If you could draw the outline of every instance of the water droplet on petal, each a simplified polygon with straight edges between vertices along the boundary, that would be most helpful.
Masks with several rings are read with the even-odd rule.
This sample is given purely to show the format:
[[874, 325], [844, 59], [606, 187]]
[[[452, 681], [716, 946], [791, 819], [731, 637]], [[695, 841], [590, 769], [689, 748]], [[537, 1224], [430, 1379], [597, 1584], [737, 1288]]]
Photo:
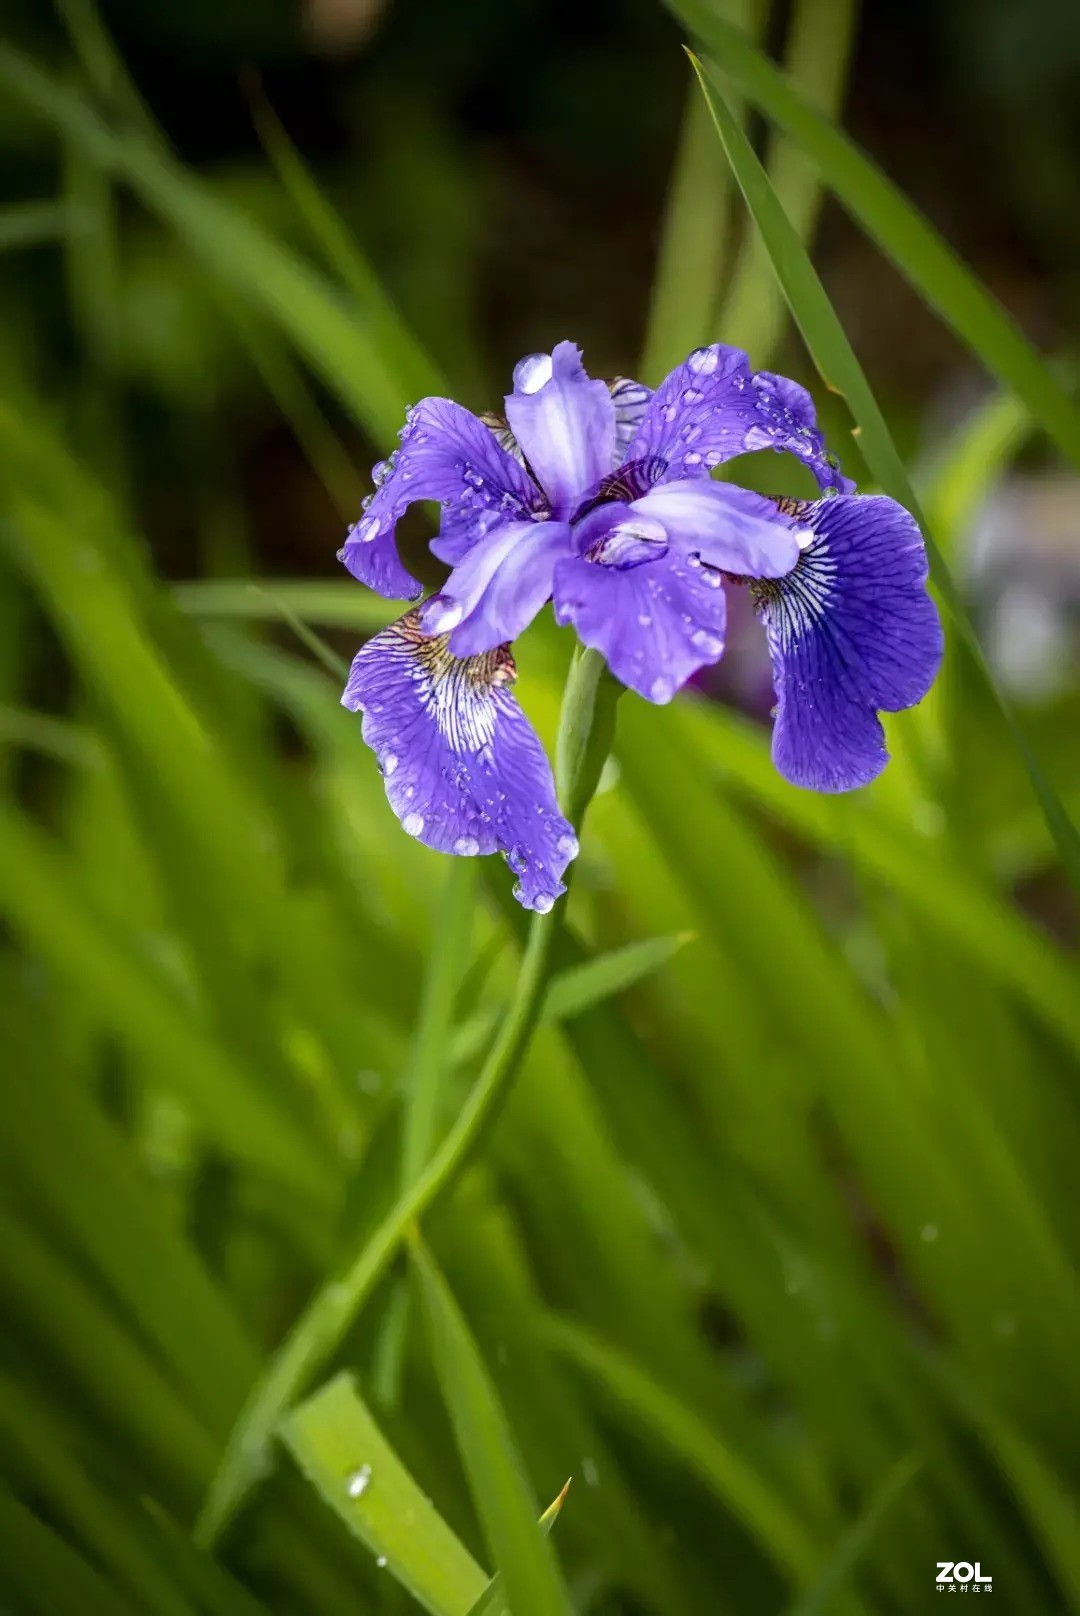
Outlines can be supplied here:
[[687, 388], [682, 395], [682, 402], [687, 405], [693, 405], [701, 401], [703, 394], [699, 389]]
[[431, 636], [449, 633], [461, 623], [465, 610], [462, 603], [437, 594], [429, 600], [422, 609], [421, 625], [424, 633]]
[[574, 859], [579, 853], [579, 843], [577, 837], [572, 834], [566, 833], [559, 838], [556, 845], [558, 853], [568, 859]]
[[370, 1465], [365, 1463], [350, 1475], [347, 1482], [347, 1494], [349, 1498], [356, 1499], [362, 1496], [366, 1491], [370, 1483], [372, 1474]]
[[698, 629], [691, 636], [691, 642], [695, 648], [707, 656], [718, 657], [723, 653], [723, 642], [718, 636], [702, 629]]
[[637, 620], [640, 627], [648, 629], [652, 623], [652, 619], [650, 615], [643, 613], [638, 615]]
[[399, 761], [397, 756], [391, 752], [387, 752], [383, 756], [381, 760], [382, 771], [387, 778], [395, 772]]
[[695, 465], [700, 464], [702, 457], [700, 453], [693, 451], [689, 451], [684, 456], [684, 463], [687, 465]]
[[409, 836], [417, 837], [422, 833], [424, 826], [424, 816], [415, 812], [411, 812], [402, 819], [402, 827]]
[[525, 850], [518, 844], [514, 844], [505, 854], [507, 864], [517, 874], [523, 874], [527, 866], [527, 859]]
[[533, 902], [533, 907], [536, 912], [543, 915], [549, 913], [552, 909], [554, 905], [554, 897], [546, 893], [539, 893], [535, 898]]
[[660, 704], [666, 703], [671, 699], [674, 692], [674, 688], [670, 680], [662, 676], [658, 676], [652, 683], [650, 690], [650, 699], [654, 702]]
[[468, 857], [475, 856], [479, 851], [479, 841], [471, 835], [465, 835], [458, 838], [453, 845], [453, 851], [457, 856]]
[[546, 353], [534, 353], [523, 358], [514, 368], [513, 377], [514, 390], [519, 393], [528, 394], [536, 393], [551, 379], [553, 368], [551, 355]]
[[708, 347], [702, 347], [693, 351], [690, 355], [687, 362], [690, 370], [699, 375], [705, 375], [710, 374], [716, 370], [718, 363], [718, 356], [715, 350]]

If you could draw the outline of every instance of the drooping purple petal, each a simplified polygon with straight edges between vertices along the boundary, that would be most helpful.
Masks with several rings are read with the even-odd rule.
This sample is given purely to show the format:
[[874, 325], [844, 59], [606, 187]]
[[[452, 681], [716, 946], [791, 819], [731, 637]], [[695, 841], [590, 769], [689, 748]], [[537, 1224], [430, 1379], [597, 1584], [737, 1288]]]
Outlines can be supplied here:
[[799, 535], [809, 539], [809, 531], [779, 511], [775, 502], [753, 492], [705, 478], [692, 478], [659, 484], [631, 504], [632, 511], [660, 522], [670, 541], [685, 553], [695, 553], [714, 568], [744, 576], [775, 578], [791, 571], [799, 556]]
[[583, 367], [580, 351], [574, 343], [559, 342], [550, 355], [536, 354], [521, 361], [514, 371], [515, 390], [505, 401], [507, 420], [529, 465], [549, 499], [553, 516], [566, 519], [586, 492], [613, 467], [615, 458], [615, 406], [606, 382], [590, 379]]
[[394, 536], [396, 524], [409, 504], [423, 499], [442, 502], [444, 540], [461, 554], [496, 522], [523, 519], [544, 508], [543, 498], [525, 469], [499, 446], [490, 430], [466, 409], [445, 398], [426, 398], [409, 413], [398, 450], [375, 473], [377, 487], [361, 518], [350, 530], [338, 559], [362, 582], [389, 598], [409, 598], [419, 593], [419, 585], [400, 560]]
[[721, 574], [695, 556], [667, 546], [661, 524], [622, 505], [598, 509], [586, 522], [598, 529], [600, 518], [610, 513], [612, 524], [606, 536], [592, 536], [587, 556], [559, 562], [555, 570], [554, 602], [557, 621], [573, 624], [582, 643], [601, 652], [617, 678], [651, 702], [666, 703], [700, 667], [717, 662], [723, 653], [726, 616]]
[[421, 606], [419, 622], [425, 634], [449, 634], [450, 651], [457, 657], [472, 656], [513, 640], [527, 627], [551, 595], [553, 574], [557, 560], [573, 551], [569, 524], [549, 522], [514, 522], [494, 527], [468, 551], [451, 573], [440, 592]]
[[406, 832], [439, 851], [468, 857], [502, 851], [518, 879], [513, 892], [524, 906], [545, 914], [565, 888], [561, 877], [579, 849], [573, 829], [558, 810], [551, 770], [541, 744], [509, 688], [516, 674], [508, 646], [463, 660], [452, 656], [445, 636], [423, 636], [415, 609], [365, 644], [354, 659], [342, 701], [346, 707], [363, 712], [362, 736], [378, 757], [389, 801]]
[[821, 487], [849, 491], [852, 485], [840, 476], [836, 461], [827, 454], [809, 394], [796, 383], [768, 372], [752, 372], [745, 352], [722, 343], [697, 349], [663, 381], [653, 395], [625, 458], [629, 460], [657, 456], [667, 461], [671, 478], [702, 476], [710, 468], [751, 450], [767, 448], [794, 453], [811, 468]]
[[926, 589], [927, 565], [924, 541], [911, 515], [886, 496], [839, 496], [816, 502], [805, 515], [815, 535], [793, 572], [783, 579], [751, 585], [767, 630], [778, 702], [772, 752], [778, 770], [795, 784], [826, 792], [844, 791], [870, 782], [889, 760], [878, 710], [899, 710], [916, 704], [928, 692], [940, 665], [943, 642], [938, 612]]

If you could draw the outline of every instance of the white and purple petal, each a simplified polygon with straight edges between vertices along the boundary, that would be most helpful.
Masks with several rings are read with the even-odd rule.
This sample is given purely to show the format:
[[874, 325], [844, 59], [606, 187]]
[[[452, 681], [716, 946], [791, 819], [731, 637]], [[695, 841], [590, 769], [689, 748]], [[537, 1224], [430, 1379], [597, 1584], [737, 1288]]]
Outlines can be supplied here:
[[[664, 704], [700, 667], [717, 662], [723, 653], [726, 617], [722, 575], [695, 556], [667, 546], [662, 525], [625, 507], [609, 507], [615, 518], [607, 533], [591, 535], [587, 554], [559, 563], [555, 571], [554, 604], [558, 622], [572, 623], [582, 643], [601, 652], [617, 679], [650, 701]], [[596, 511], [592, 525], [604, 513]]]
[[544, 510], [544, 500], [525, 468], [499, 445], [490, 429], [463, 407], [445, 398], [427, 398], [410, 411], [397, 451], [375, 471], [376, 490], [366, 506], [364, 515], [350, 530], [338, 559], [362, 582], [389, 598], [411, 598], [419, 592], [419, 584], [399, 559], [395, 538], [396, 525], [408, 506], [415, 501], [432, 500], [442, 503], [444, 540], [453, 548], [455, 560], [495, 523], [523, 519]]
[[530, 468], [549, 499], [552, 515], [561, 520], [568, 517], [588, 490], [612, 469], [615, 461], [616, 409], [607, 382], [590, 379], [582, 364], [580, 349], [572, 342], [558, 342], [551, 354], [533, 354], [520, 362], [514, 372], [514, 392], [505, 399], [507, 422]]
[[420, 607], [420, 625], [426, 634], [449, 634], [450, 650], [458, 657], [472, 656], [513, 640], [526, 628], [550, 597], [556, 561], [573, 552], [570, 525], [552, 522], [519, 522], [499, 524], [473, 545], [450, 574], [441, 591]]
[[914, 518], [896, 502], [884, 496], [838, 496], [824, 499], [809, 507], [804, 516], [815, 535], [793, 572], [783, 579], [751, 585], [767, 631], [778, 703], [772, 753], [778, 770], [793, 783], [823, 792], [843, 791], [869, 783], [889, 761], [878, 710], [896, 711], [917, 704], [931, 687], [941, 662], [943, 639], [938, 611], [926, 589], [927, 565], [924, 543]]
[[467, 857], [501, 851], [517, 877], [514, 894], [525, 907], [546, 913], [565, 888], [561, 877], [579, 849], [573, 829], [558, 809], [551, 769], [539, 740], [509, 688], [516, 672], [507, 646], [465, 659], [452, 656], [445, 636], [424, 636], [415, 609], [365, 644], [354, 659], [342, 701], [350, 710], [363, 712], [362, 736], [378, 757], [389, 801], [406, 832], [436, 850]]

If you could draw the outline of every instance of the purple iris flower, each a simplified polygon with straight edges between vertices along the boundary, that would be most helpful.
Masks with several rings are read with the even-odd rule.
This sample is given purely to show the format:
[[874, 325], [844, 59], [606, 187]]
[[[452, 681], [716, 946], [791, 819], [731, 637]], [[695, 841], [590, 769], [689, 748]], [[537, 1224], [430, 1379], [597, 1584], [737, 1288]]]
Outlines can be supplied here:
[[[823, 443], [809, 394], [792, 380], [751, 369], [745, 353], [720, 344], [698, 349], [653, 392], [630, 380], [591, 380], [573, 343], [521, 360], [502, 417], [477, 417], [448, 399], [427, 398], [409, 412], [397, 452], [375, 471], [376, 489], [339, 555], [353, 576], [388, 597], [416, 598], [421, 590], [397, 554], [395, 524], [413, 501], [434, 500], [444, 507], [433, 552], [452, 569], [441, 591], [366, 644], [355, 658], [342, 701], [363, 714], [363, 737], [378, 755], [389, 799], [405, 830], [438, 850], [466, 856], [501, 851], [518, 877], [515, 896], [544, 913], [564, 889], [562, 875], [578, 849], [574, 830], [559, 813], [550, 766], [509, 686], [516, 674], [509, 646], [550, 599], [557, 619], [604, 656], [615, 677], [650, 701], [664, 704], [701, 668], [720, 660], [725, 638], [725, 584], [747, 584], [767, 631], [777, 697], [773, 760], [789, 781], [822, 791], [842, 791], [873, 780], [888, 759], [878, 713], [919, 702], [936, 676], [942, 650], [941, 622], [926, 589], [926, 554], [916, 523], [902, 507], [886, 497], [858, 496]], [[710, 478], [711, 467], [760, 447], [793, 453], [809, 466], [822, 492], [814, 501], [771, 499]]]

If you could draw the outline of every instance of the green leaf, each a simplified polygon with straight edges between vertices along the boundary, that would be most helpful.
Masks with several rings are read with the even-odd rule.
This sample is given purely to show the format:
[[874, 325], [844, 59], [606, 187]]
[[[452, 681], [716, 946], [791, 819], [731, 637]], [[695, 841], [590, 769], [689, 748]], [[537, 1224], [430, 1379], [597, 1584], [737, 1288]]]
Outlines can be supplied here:
[[582, 1013], [601, 1001], [629, 989], [638, 982], [660, 970], [694, 937], [694, 933], [686, 932], [671, 936], [646, 939], [593, 957], [577, 966], [566, 969], [554, 975], [544, 1002], [543, 1019], [547, 1022], [558, 1022]]
[[834, 1609], [837, 1596], [867, 1555], [893, 1508], [922, 1470], [923, 1462], [917, 1455], [909, 1455], [898, 1461], [834, 1551], [817, 1580], [794, 1601], [786, 1616], [826, 1616]]
[[691, 79], [674, 166], [669, 186], [640, 371], [643, 381], [654, 386], [695, 347], [710, 340], [713, 313], [730, 245], [727, 239], [731, 173], [719, 159], [709, 113]]
[[282, 1423], [280, 1436], [323, 1500], [432, 1616], [467, 1616], [486, 1588], [487, 1577], [436, 1510], [387, 1441], [349, 1376], [339, 1375], [289, 1415]]
[[[799, 0], [792, 8], [786, 53], [786, 67], [791, 84], [827, 117], [833, 116], [840, 105], [846, 85], [859, 0]], [[744, 238], [728, 295], [723, 300], [714, 334], [747, 350], [757, 368], [767, 366], [783, 330], [783, 298], [769, 269], [768, 254], [758, 232], [751, 230]], [[765, 161], [770, 181], [799, 241], [808, 247], [813, 239], [822, 201], [821, 179], [796, 144], [774, 132]], [[737, 103], [732, 110], [738, 115], [743, 111]], [[726, 16], [725, 21], [737, 25], [737, 19]]]
[[5, 1589], [21, 1601], [18, 1611], [29, 1611], [35, 1616], [49, 1616], [62, 1611], [80, 1612], [80, 1616], [147, 1616], [142, 1607], [132, 1602], [107, 1582], [104, 1575], [6, 1489], [0, 1486], [0, 1552], [5, 1567]]
[[714, 71], [786, 131], [818, 168], [827, 185], [884, 250], [919, 293], [1004, 386], [1015, 392], [1067, 457], [1080, 466], [1080, 411], [1008, 316], [922, 216], [868, 158], [788, 84], [788, 80], [721, 13], [714, 0], [668, 0], [672, 11], [700, 38], [714, 59]]
[[570, 1603], [546, 1539], [536, 1528], [538, 1508], [491, 1379], [460, 1311], [433, 1259], [417, 1238], [409, 1247], [420, 1279], [431, 1338], [434, 1363], [476, 1509], [505, 1588], [507, 1604], [515, 1616], [570, 1616]]
[[[497, 1574], [489, 1583], [485, 1591], [470, 1610], [467, 1616], [512, 1616], [506, 1601], [502, 1576]], [[539, 1525], [545, 1535], [549, 1534], [560, 1513], [571, 1484], [569, 1480], [560, 1493], [540, 1518]]]
[[845, 395], [859, 428], [861, 453], [884, 490], [919, 517], [923, 526], [933, 579], [1013, 736], [1069, 876], [1080, 892], [1080, 835], [1069, 818], [997, 686], [966, 608], [919, 510], [918, 503], [882, 413], [813, 266], [786, 217], [762, 167], [716, 85], [717, 70], [707, 63], [698, 65], [699, 76], [727, 154], [798, 325], [825, 382]]
[[553, 1348], [593, 1381], [604, 1397], [627, 1411], [636, 1427], [647, 1431], [675, 1457], [694, 1472], [731, 1513], [739, 1519], [793, 1582], [800, 1586], [812, 1580], [820, 1568], [821, 1555], [812, 1533], [797, 1519], [786, 1500], [733, 1449], [725, 1446], [675, 1395], [624, 1357], [617, 1349], [567, 1321], [550, 1317], [543, 1320], [543, 1335]]
[[394, 441], [407, 406], [426, 394], [446, 392], [439, 376], [380, 289], [372, 282], [365, 303], [348, 310], [315, 270], [188, 175], [145, 134], [114, 132], [80, 95], [43, 72], [28, 58], [7, 45], [0, 47], [0, 82], [15, 101], [47, 120], [76, 145], [85, 158], [128, 182], [147, 206], [165, 220], [206, 267], [255, 306], [268, 313], [377, 440], [384, 445]]

